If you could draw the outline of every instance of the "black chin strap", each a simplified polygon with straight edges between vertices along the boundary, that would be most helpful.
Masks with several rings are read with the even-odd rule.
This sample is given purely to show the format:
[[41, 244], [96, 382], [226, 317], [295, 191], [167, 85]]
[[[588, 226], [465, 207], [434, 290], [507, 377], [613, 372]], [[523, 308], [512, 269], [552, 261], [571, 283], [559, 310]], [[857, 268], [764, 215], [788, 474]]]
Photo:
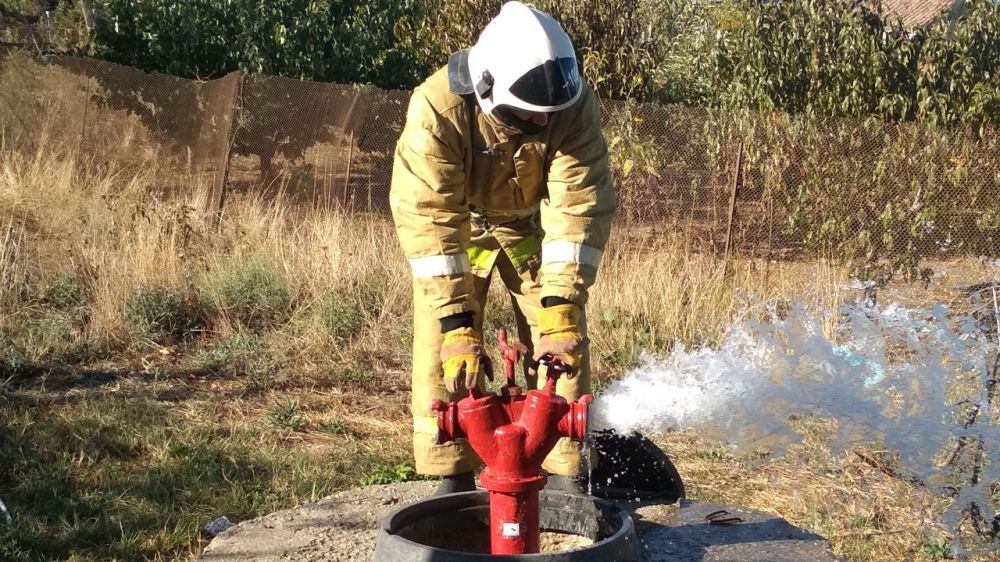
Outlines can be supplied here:
[[526, 135], [534, 135], [543, 131], [546, 125], [540, 125], [530, 120], [521, 119], [515, 116], [511, 111], [509, 106], [497, 106], [492, 113], [505, 124], [516, 129]]

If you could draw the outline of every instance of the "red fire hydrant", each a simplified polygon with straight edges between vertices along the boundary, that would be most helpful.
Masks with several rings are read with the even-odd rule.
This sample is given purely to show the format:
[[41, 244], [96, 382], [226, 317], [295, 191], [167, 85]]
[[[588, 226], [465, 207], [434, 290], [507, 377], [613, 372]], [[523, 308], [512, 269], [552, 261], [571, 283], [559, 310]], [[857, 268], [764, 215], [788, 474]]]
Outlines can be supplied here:
[[539, 549], [539, 492], [547, 480], [541, 469], [541, 463], [561, 436], [581, 441], [587, 432], [587, 409], [593, 398], [588, 394], [570, 403], [555, 393], [556, 381], [569, 370], [561, 361], [551, 357], [545, 357], [538, 363], [545, 368], [547, 379], [543, 389], [521, 393], [510, 377], [501, 396], [472, 389], [466, 398], [450, 404], [436, 399], [431, 406], [438, 414], [438, 444], [465, 437], [485, 464], [479, 479], [489, 493], [491, 545], [491, 554], [514, 554], [537, 553]]

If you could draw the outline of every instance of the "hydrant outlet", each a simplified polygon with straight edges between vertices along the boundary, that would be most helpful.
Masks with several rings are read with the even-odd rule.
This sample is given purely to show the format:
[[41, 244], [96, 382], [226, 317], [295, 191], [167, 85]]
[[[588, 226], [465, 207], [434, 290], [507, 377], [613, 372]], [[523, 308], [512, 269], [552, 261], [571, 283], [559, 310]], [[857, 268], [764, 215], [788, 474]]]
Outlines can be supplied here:
[[583, 397], [569, 404], [569, 410], [566, 414], [560, 421], [558, 427], [561, 434], [575, 441], [582, 441], [586, 436], [588, 432], [588, 412], [589, 406], [593, 401], [592, 395], [584, 395]]

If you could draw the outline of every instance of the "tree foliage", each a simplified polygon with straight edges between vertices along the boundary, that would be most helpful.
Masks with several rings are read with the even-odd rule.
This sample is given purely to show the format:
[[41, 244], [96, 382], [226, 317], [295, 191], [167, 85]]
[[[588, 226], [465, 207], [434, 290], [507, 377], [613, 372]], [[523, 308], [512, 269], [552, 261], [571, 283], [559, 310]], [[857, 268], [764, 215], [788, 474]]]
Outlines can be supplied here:
[[[585, 77], [603, 98], [654, 101], [700, 101], [706, 97], [704, 81], [698, 73], [709, 61], [705, 38], [711, 36], [708, 14], [695, 3], [685, 0], [539, 0], [531, 3], [554, 16], [564, 27], [573, 40]], [[499, 11], [505, 0], [421, 0], [417, 18], [398, 22], [397, 35], [405, 48], [426, 65], [425, 73], [444, 64], [449, 54], [474, 44], [481, 30]]]
[[[1000, 5], [994, 0], [967, 0], [965, 13], [959, 18], [939, 17], [926, 27], [908, 30], [874, 3], [819, 0], [693, 2], [689, 0], [535, 0], [534, 4], [558, 18], [573, 38], [587, 78], [602, 97], [824, 115], [875, 115], [891, 121], [922, 120], [936, 125], [997, 122], [1000, 103]], [[214, 78], [234, 70], [310, 80], [373, 84], [385, 88], [411, 88], [446, 61], [450, 53], [473, 44], [482, 28], [499, 10], [504, 0], [200, 0], [192, 2], [165, 0], [95, 0], [96, 24], [83, 51], [106, 60], [189, 78]], [[59, 11], [76, 14], [76, 0], [61, 0]], [[7, 1], [8, 10], [32, 4]]]
[[724, 107], [827, 115], [877, 115], [896, 122], [918, 119], [934, 124], [982, 123], [999, 121], [997, 74], [1000, 70], [1000, 4], [991, 0], [970, 0], [966, 2], [967, 14], [954, 20], [941, 15], [929, 27], [907, 30], [894, 18], [862, 3], [850, 5], [840, 0], [801, 0], [793, 2], [747, 2], [738, 24], [722, 35], [715, 56], [715, 101]]
[[301, 0], [202, 0], [195, 2], [178, 2], [171, 0], [102, 0], [96, 3], [99, 15], [92, 39], [93, 54], [110, 61], [186, 77], [211, 78], [236, 70], [320, 81], [376, 83], [384, 87], [406, 87], [418, 80], [418, 66], [407, 52], [400, 49], [394, 35], [395, 22], [414, 14], [415, 1]]

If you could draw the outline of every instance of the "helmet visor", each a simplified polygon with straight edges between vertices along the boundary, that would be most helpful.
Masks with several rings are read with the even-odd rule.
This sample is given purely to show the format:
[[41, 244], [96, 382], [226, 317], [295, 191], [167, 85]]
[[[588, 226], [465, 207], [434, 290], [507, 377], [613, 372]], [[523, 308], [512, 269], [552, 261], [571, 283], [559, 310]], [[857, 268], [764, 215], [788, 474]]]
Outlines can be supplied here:
[[548, 61], [530, 70], [513, 83], [510, 90], [515, 97], [534, 106], [557, 106], [567, 103], [577, 95], [581, 86], [581, 82], [576, 59], [571, 56]]

